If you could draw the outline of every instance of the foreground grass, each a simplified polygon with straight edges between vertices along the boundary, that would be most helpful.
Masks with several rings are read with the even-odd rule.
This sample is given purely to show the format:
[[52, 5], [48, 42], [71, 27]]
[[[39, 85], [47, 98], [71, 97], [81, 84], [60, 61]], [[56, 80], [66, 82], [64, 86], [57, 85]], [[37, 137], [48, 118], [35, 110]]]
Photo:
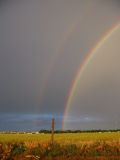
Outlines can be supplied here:
[[102, 159], [105, 158], [114, 158], [114, 160], [120, 158], [120, 147], [119, 143], [110, 144], [103, 142], [96, 142], [92, 144], [83, 144], [78, 146], [74, 144], [68, 144], [64, 145], [56, 143], [52, 144], [50, 143], [45, 146], [45, 147], [39, 144], [35, 145], [37, 146], [28, 147], [23, 143], [1, 143], [0, 146], [0, 159], [3, 160], [16, 160], [23, 159], [21, 160], [33, 159], [48, 160], [59, 159], [63, 160], [84, 159], [92, 159], [97, 158], [97, 159], [102, 157]]

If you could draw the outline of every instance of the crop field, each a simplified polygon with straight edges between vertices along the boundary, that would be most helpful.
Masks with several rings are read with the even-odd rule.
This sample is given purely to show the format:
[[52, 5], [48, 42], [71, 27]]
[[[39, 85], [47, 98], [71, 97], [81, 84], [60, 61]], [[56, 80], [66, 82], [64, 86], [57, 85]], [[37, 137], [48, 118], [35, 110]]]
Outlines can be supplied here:
[[9, 159], [14, 160], [20, 160], [18, 159], [24, 160], [31, 159], [58, 160], [58, 159], [63, 160], [76, 160], [83, 159], [90, 160], [94, 159], [103, 160], [109, 159], [112, 160], [116, 160], [114, 159], [120, 160], [120, 132], [97, 132], [95, 133], [59, 133], [54, 135], [54, 143], [51, 143], [51, 134], [46, 134], [42, 133], [38, 134], [26, 133], [0, 133], [0, 160], [5, 160]]
[[[120, 141], [120, 132], [96, 132], [94, 133], [62, 133], [54, 134], [54, 138], [56, 142], [66, 144], [66, 143], [70, 143], [79, 144], [79, 143], [89, 141], [87, 142], [104, 141]], [[42, 133], [38, 134], [33, 133], [0, 133], [0, 142], [31, 142], [48, 143], [51, 139], [51, 134], [46, 134]]]

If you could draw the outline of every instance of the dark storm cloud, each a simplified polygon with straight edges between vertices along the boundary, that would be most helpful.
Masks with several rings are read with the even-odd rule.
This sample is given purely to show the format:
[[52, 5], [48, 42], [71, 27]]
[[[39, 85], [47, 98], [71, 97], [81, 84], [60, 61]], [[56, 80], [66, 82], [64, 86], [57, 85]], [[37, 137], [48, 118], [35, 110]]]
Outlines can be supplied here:
[[69, 89], [78, 69], [79, 66], [89, 51], [106, 31], [115, 23], [120, 19], [119, 1], [99, 1], [93, 0], [89, 1], [79, 0], [72, 1], [72, 0], [61, 1], [55, 0], [48, 1], [48, 0], [35, 1], [29, 0], [14, 0], [8, 1], [0, 1], [0, 73], [0, 112], [15, 113], [39, 113], [41, 114], [46, 113], [54, 115], [63, 114], [66, 99]]
[[[53, 117], [53, 115], [49, 114], [27, 114], [21, 113], [23, 114], [17, 113], [3, 113], [5, 114], [0, 114], [0, 131], [30, 131], [35, 131], [43, 129], [49, 129], [50, 131], [51, 127], [51, 120]], [[61, 128], [62, 120], [63, 117], [60, 115], [54, 115], [55, 121], [55, 123], [57, 123], [56, 129], [60, 129]]]

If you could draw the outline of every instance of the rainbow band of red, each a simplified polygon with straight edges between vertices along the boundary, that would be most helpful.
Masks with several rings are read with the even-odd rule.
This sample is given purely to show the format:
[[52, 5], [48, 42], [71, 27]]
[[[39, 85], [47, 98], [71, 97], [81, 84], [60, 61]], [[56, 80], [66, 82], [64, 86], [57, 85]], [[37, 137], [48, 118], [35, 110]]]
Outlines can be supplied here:
[[79, 81], [81, 78], [82, 74], [91, 60], [92, 60], [94, 56], [99, 49], [104, 43], [106, 41], [112, 36], [115, 31], [117, 31], [117, 30], [120, 26], [120, 22], [114, 25], [106, 32], [104, 34], [99, 40], [96, 44], [89, 52], [85, 58], [83, 62], [80, 66], [72, 83], [69, 91], [68, 94], [66, 103], [65, 103], [63, 120], [62, 125], [62, 129], [65, 129], [65, 119], [69, 111], [71, 102], [72, 102], [73, 97], [75, 93], [75, 91], [77, 87], [77, 85]]

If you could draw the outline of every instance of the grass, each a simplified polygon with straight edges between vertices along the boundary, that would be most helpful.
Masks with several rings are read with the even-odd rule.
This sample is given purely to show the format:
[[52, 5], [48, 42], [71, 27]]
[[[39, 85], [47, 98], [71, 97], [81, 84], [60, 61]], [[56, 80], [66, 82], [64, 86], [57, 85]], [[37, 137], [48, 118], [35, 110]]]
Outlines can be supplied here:
[[[120, 141], [120, 132], [104, 132], [102, 133], [69, 133], [55, 134], [55, 140], [57, 143], [68, 144], [80, 144], [82, 141], [82, 143], [87, 142], [105, 141]], [[30, 143], [34, 142], [41, 143], [46, 143], [50, 142], [51, 138], [51, 134], [18, 134], [20, 133], [14, 134], [6, 134], [0, 133], [0, 141], [1, 143], [8, 142], [26, 142]]]
[[46, 143], [50, 141], [51, 135], [49, 134], [26, 134], [28, 133], [22, 134], [17, 133], [15, 134], [10, 133], [6, 134], [2, 133], [0, 135], [0, 142], [4, 143], [5, 142], [31, 142], [29, 143], [34, 142], [44, 143], [45, 142]]
[[117, 143], [113, 145], [103, 142], [104, 143], [96, 142], [95, 143], [88, 145], [90, 144], [83, 144], [78, 146], [74, 144], [68, 144], [64, 145], [56, 143], [52, 144], [50, 143], [45, 147], [44, 147], [40, 145], [39, 144], [31, 148], [27, 147], [26, 146], [24, 143], [21, 143], [1, 144], [1, 152], [0, 157], [2, 160], [11, 159], [9, 160], [14, 160], [16, 156], [17, 160], [21, 159], [25, 159], [27, 157], [37, 158], [42, 160], [47, 158], [49, 160], [53, 160], [53, 158], [68, 159], [73, 160], [76, 156], [77, 160], [78, 158], [80, 159], [81, 157], [87, 159], [85, 158], [92, 157], [92, 158], [99, 157], [107, 157], [109, 158], [114, 156], [115, 157], [113, 158], [118, 157], [120, 158], [120, 144]]
[[58, 158], [65, 160], [70, 159], [68, 160], [81, 159], [89, 159], [97, 157], [98, 159], [103, 156], [102, 160], [106, 157], [108, 157], [115, 160], [116, 159], [120, 159], [120, 132], [104, 132], [102, 133], [69, 133], [55, 134], [54, 137], [55, 138], [54, 145], [50, 143], [51, 138], [51, 134], [26, 134], [28, 133], [22, 134], [5, 134], [1, 133], [0, 136], [0, 155], [2, 160], [11, 159], [17, 160], [21, 159], [26, 160], [25, 156], [29, 156], [26, 158], [29, 160], [28, 157], [31, 156], [34, 160], [34, 157], [41, 157], [41, 159], [47, 160], [60, 159]]

